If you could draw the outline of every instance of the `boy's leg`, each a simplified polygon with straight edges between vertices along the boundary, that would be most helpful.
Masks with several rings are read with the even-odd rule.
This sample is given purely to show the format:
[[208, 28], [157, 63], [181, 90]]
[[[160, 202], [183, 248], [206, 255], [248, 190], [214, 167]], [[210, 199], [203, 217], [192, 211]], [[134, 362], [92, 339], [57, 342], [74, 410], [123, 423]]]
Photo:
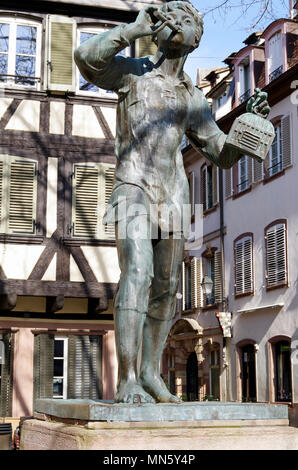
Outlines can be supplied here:
[[160, 363], [165, 343], [175, 315], [176, 305], [176, 296], [183, 257], [185, 240], [181, 235], [181, 239], [174, 239], [172, 235], [168, 240], [161, 240], [154, 246], [154, 276], [148, 312], [145, 322], [144, 329], [141, 373], [140, 374], [140, 381], [145, 389], [160, 402], [180, 402], [181, 400], [170, 393], [160, 376]]
[[[115, 402], [134, 403], [139, 403], [154, 402], [154, 399], [147, 393], [143, 389], [138, 380], [137, 373], [137, 360], [143, 334], [143, 328], [148, 307], [149, 291], [153, 274], [153, 255], [151, 238], [146, 237], [143, 239], [133, 237], [133, 230], [131, 230], [130, 235], [123, 239], [118, 239], [118, 228], [116, 223], [116, 232], [118, 256], [121, 274], [117, 293], [115, 297], [114, 309], [116, 350], [118, 359], [118, 377], [117, 392], [115, 398]], [[147, 218], [143, 216], [139, 216], [139, 223], [148, 224]], [[137, 217], [128, 219], [127, 224], [137, 221]]]

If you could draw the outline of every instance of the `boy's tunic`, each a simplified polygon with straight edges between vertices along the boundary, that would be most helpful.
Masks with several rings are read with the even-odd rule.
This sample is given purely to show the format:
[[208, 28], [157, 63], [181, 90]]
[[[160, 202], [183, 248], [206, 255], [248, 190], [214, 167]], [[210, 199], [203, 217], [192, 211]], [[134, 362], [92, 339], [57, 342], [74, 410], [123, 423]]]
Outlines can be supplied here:
[[[119, 196], [127, 196], [129, 205], [132, 202], [144, 204], [145, 209], [144, 213], [148, 213], [150, 204], [166, 205], [180, 213], [183, 205], [189, 203], [189, 187], [184, 168], [181, 147], [182, 138], [185, 133], [193, 145], [209, 160], [220, 166], [219, 157], [227, 136], [221, 131], [213, 120], [209, 106], [202, 92], [193, 86], [189, 78], [185, 73], [180, 79], [164, 76], [149, 56], [137, 59], [115, 55], [121, 50], [130, 45], [125, 36], [125, 25], [121, 25], [109, 31], [94, 37], [83, 43], [75, 52], [76, 62], [83, 76], [90, 82], [101, 88], [115, 91], [119, 96], [115, 145], [115, 152], [117, 159], [114, 188], [105, 218], [106, 224], [120, 219], [115, 212]], [[159, 223], [163, 230], [167, 230], [167, 222], [159, 218]], [[131, 185], [141, 188], [142, 192], [136, 191], [136, 200]], [[171, 232], [174, 227], [168, 227]]]

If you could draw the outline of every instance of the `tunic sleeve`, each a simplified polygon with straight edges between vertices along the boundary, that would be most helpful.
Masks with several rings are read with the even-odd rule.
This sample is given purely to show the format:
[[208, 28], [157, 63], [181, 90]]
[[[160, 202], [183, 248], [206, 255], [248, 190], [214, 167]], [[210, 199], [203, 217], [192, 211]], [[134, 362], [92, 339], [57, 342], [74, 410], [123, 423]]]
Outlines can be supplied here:
[[106, 32], [92, 37], [83, 43], [75, 50], [74, 55], [75, 61], [83, 77], [89, 82], [97, 86], [106, 90], [111, 90], [117, 92], [123, 85], [123, 80], [125, 76], [131, 69], [131, 63], [133, 59], [127, 58], [115, 55], [130, 44], [125, 35], [125, 25], [121, 25]]
[[191, 111], [189, 128], [186, 133], [186, 134], [192, 146], [201, 154], [211, 162], [223, 169], [232, 167], [241, 157], [242, 155], [239, 151], [225, 145], [227, 135], [219, 129], [212, 116], [210, 107], [205, 97], [201, 91], [195, 88], [194, 105]]

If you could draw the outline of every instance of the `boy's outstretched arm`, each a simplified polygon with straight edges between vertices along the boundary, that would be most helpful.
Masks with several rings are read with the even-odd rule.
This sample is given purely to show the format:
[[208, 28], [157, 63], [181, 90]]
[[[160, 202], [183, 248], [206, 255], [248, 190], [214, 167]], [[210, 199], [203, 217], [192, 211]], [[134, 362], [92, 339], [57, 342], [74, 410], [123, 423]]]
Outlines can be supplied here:
[[167, 25], [167, 22], [158, 21], [154, 14], [159, 8], [152, 6], [148, 6], [141, 10], [134, 23], [125, 25], [123, 24], [101, 34], [94, 36], [81, 44], [74, 52], [74, 59], [82, 75], [87, 81], [96, 85], [103, 89], [117, 91], [122, 85], [123, 75], [133, 72], [134, 65], [132, 59], [116, 55], [122, 50], [128, 46], [137, 39], [141, 37], [155, 34], [157, 30], [160, 30]]

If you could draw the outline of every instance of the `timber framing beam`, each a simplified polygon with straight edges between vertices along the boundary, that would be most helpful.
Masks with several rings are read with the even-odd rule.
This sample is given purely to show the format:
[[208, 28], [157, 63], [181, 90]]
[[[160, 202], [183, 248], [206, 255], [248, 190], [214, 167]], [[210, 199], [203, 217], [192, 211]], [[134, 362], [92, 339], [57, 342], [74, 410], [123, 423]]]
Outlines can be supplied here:
[[17, 299], [17, 295], [13, 293], [9, 294], [1, 295], [0, 298], [0, 310], [9, 310], [9, 311], [15, 308], [16, 307]]
[[46, 312], [49, 314], [54, 313], [62, 309], [64, 305], [64, 297], [63, 295], [59, 295], [55, 297], [47, 297], [46, 300]]

